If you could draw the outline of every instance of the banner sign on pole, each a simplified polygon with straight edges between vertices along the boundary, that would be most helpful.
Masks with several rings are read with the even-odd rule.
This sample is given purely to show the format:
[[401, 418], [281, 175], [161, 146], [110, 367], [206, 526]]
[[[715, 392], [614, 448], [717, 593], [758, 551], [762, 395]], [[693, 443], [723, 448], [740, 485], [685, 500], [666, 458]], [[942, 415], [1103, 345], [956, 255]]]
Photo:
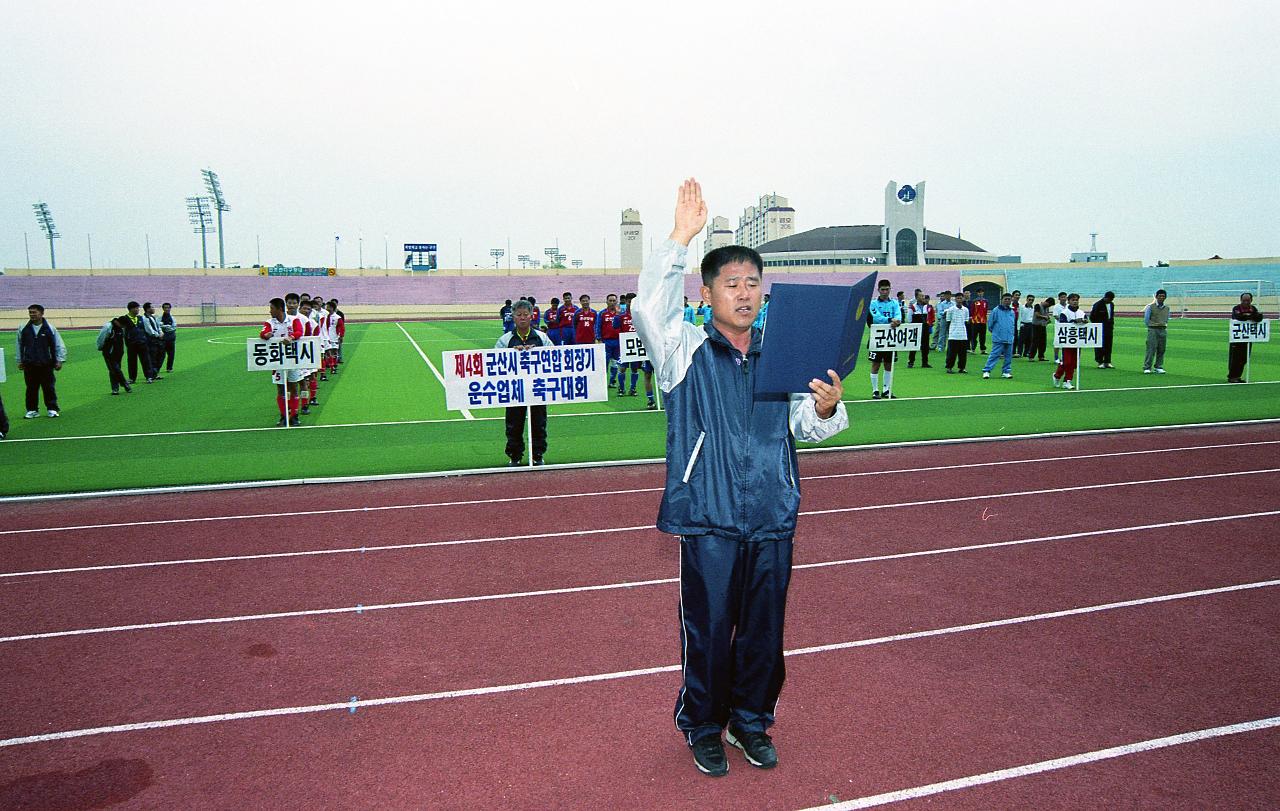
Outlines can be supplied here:
[[1100, 348], [1103, 344], [1103, 335], [1102, 324], [1098, 323], [1073, 324], [1069, 323], [1056, 323], [1054, 332], [1053, 345], [1054, 349], [1063, 348]]
[[624, 363], [640, 362], [649, 360], [646, 348], [636, 332], [624, 332], [619, 334], [619, 362]]
[[919, 323], [903, 323], [895, 328], [889, 324], [871, 324], [868, 328], [869, 338], [868, 351], [877, 352], [918, 351], [922, 340], [923, 324]]
[[247, 339], [247, 371], [272, 371], [319, 368], [320, 340], [319, 336], [302, 337], [290, 343], [277, 340]]
[[1229, 343], [1262, 343], [1269, 342], [1269, 320], [1264, 320], [1258, 322], [1230, 320]]
[[609, 388], [605, 378], [606, 364], [603, 344], [593, 344], [510, 349], [459, 350], [443, 352], [442, 360], [447, 409], [460, 410], [481, 407], [508, 407], [608, 401]]

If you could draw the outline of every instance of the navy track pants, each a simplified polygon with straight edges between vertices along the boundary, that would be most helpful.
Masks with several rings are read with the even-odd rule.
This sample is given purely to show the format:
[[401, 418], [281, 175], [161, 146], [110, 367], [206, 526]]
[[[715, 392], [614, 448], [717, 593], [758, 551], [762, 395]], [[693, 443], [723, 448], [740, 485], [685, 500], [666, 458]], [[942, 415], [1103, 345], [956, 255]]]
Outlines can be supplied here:
[[718, 735], [729, 723], [742, 732], [763, 732], [774, 723], [774, 711], [785, 677], [783, 637], [786, 598], [791, 571], [793, 541], [733, 541], [711, 536], [685, 536], [680, 539], [680, 615], [683, 683], [676, 700], [675, 723], [690, 744], [707, 735]]

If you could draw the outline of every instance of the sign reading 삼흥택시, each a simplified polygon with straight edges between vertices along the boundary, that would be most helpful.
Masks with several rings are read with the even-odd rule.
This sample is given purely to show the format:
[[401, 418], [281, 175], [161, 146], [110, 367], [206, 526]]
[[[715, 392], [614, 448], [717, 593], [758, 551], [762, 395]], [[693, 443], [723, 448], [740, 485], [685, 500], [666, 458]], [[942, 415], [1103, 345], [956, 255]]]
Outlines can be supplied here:
[[1230, 320], [1229, 343], [1264, 343], [1269, 342], [1269, 320], [1264, 320], [1258, 322]]
[[896, 327], [886, 324], [873, 324], [868, 327], [869, 339], [868, 347], [871, 352], [919, 351], [922, 338], [923, 325], [919, 323], [903, 323]]
[[1057, 323], [1054, 330], [1053, 347], [1058, 348], [1078, 349], [1083, 348], [1100, 348], [1103, 344], [1102, 324], [1096, 323], [1075, 324], [1069, 323]]
[[443, 352], [442, 362], [447, 408], [453, 410], [493, 407], [529, 406], [608, 401], [609, 388], [605, 378], [606, 364], [603, 344], [533, 347], [526, 349], [481, 349]]

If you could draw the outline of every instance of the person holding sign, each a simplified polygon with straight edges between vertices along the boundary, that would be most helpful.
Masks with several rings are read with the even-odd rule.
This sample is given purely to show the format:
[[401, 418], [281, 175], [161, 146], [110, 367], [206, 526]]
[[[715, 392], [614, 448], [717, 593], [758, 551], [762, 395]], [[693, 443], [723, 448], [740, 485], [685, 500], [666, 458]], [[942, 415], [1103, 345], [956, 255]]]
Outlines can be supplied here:
[[[1074, 388], [1073, 382], [1078, 363], [1080, 350], [1076, 348], [1065, 348], [1061, 348], [1061, 358], [1052, 378], [1053, 386], [1069, 390]], [[1088, 322], [1086, 317], [1079, 307], [1080, 297], [1078, 293], [1071, 293], [1067, 298], [1067, 304], [1058, 316], [1058, 323], [1084, 324]]]
[[[1227, 382], [1232, 383], [1244, 383], [1243, 375], [1251, 353], [1251, 344], [1243, 341], [1230, 341], [1229, 346], [1229, 364]], [[1231, 315], [1231, 321], [1259, 323], [1263, 320], [1262, 313], [1252, 304], [1253, 298], [1252, 293], [1241, 293], [1239, 304], [1232, 308]]]
[[1013, 378], [1012, 371], [1013, 350], [1017, 316], [1012, 308], [1012, 294], [1002, 293], [998, 307], [989, 314], [988, 325], [992, 342], [992, 349], [982, 371], [982, 378], [987, 380], [999, 357], [1003, 359], [1001, 378], [1008, 379]]
[[[647, 400], [647, 410], [657, 410], [653, 380], [653, 366], [649, 360], [625, 362], [620, 365], [618, 376], [618, 396], [635, 396], [640, 372], [644, 373], [644, 384]], [[636, 294], [628, 292], [623, 298], [625, 303], [621, 311], [615, 318], [615, 324], [620, 334], [634, 332], [634, 327], [631, 306]], [[625, 392], [624, 377], [627, 370], [630, 370], [630, 388], [629, 395]]]
[[667, 407], [667, 478], [656, 527], [680, 538], [680, 626], [683, 683], [676, 700], [675, 721], [700, 771], [717, 777], [729, 771], [721, 736], [728, 729], [727, 742], [741, 749], [752, 766], [769, 769], [777, 764], [777, 752], [768, 733], [784, 678], [783, 625], [800, 493], [794, 441], [819, 442], [848, 427], [841, 380], [830, 370], [830, 381], [811, 380], [808, 394], [755, 395], [752, 374], [759, 364], [762, 335], [751, 326], [761, 306], [763, 261], [755, 250], [735, 245], [710, 251], [701, 262], [702, 297], [712, 305], [712, 321], [700, 328], [683, 321], [682, 299], [689, 244], [706, 223], [707, 209], [698, 182], [689, 178], [679, 190], [671, 236], [647, 257], [633, 304], [634, 323], [652, 359]]
[[[888, 324], [893, 327], [900, 326], [903, 314], [901, 305], [890, 297], [891, 283], [888, 279], [881, 278], [877, 285], [878, 297], [870, 302], [868, 309], [867, 324]], [[894, 352], [885, 352], [869, 351], [868, 358], [871, 362], [870, 373], [872, 388], [872, 399], [897, 399], [891, 392]], [[882, 363], [884, 368], [884, 387], [882, 396], [879, 383], [879, 373]]]
[[[525, 445], [524, 437], [526, 420], [526, 409], [531, 419], [532, 461], [535, 466], [542, 465], [547, 446], [547, 407], [543, 405], [528, 406], [514, 406], [506, 408], [505, 419], [506, 444], [505, 451], [512, 467], [519, 466], [524, 453]], [[495, 348], [524, 350], [534, 347], [554, 345], [548, 335], [532, 327], [532, 304], [522, 299], [513, 306], [514, 329], [502, 335], [495, 344]]]
[[[273, 382], [277, 387], [277, 404], [281, 415], [276, 427], [296, 426], [300, 424], [298, 415], [299, 407], [298, 384], [302, 376], [300, 370], [290, 369], [272, 372]], [[277, 340], [285, 344], [292, 343], [303, 336], [303, 327], [300, 318], [288, 316], [285, 311], [285, 300], [277, 297], [269, 301], [269, 319], [264, 324], [259, 337], [265, 340]]]

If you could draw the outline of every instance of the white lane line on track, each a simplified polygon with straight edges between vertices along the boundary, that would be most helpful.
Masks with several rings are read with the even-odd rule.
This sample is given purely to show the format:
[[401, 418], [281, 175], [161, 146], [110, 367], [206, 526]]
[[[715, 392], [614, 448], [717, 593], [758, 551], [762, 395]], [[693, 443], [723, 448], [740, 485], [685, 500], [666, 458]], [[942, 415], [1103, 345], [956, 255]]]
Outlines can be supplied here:
[[[328, 711], [348, 711], [352, 709], [524, 691], [534, 689], [608, 681], [680, 671], [679, 663], [631, 670], [584, 675], [520, 683], [311, 705], [272, 708], [69, 730], [0, 740], [0, 748], [90, 736], [268, 717], [296, 715]], [[1079, 607], [1065, 610], [853, 641], [786, 651], [785, 656], [801, 656], [988, 629], [1066, 617], [1277, 586], [1280, 580], [1269, 580]]]
[[[660, 487], [565, 493], [534, 496], [494, 498], [379, 506], [232, 515], [75, 525], [6, 530], [0, 530], [0, 536], [37, 533], [164, 525], [169, 524], [288, 518], [293, 517], [396, 510], [481, 505], [540, 500], [641, 494], [663, 491]], [[869, 476], [909, 474], [1021, 464], [1033, 464], [1195, 451], [1280, 444], [1280, 439], [1249, 442], [1183, 446], [1179, 447], [995, 461], [885, 470], [877, 470], [801, 477], [801, 481], [808, 481]]]
[[[445, 386], [445, 380], [439, 371], [426, 354], [418, 343], [404, 328], [398, 321], [395, 324], [409, 341], [438, 381], [443, 389]], [[475, 416], [468, 409], [461, 409], [461, 414], [465, 420], [476, 420]]]
[[1214, 738], [1280, 727], [1280, 715], [1240, 723], [1204, 729], [1087, 752], [900, 790], [808, 808], [804, 811], [851, 811], [884, 805], [1042, 773]]
[[[183, 559], [173, 559], [0, 573], [0, 579], [164, 566], [188, 565], [298, 557], [377, 552], [474, 544], [637, 531], [657, 530], [652, 524], [631, 526], [531, 534], [370, 546], [320, 549]], [[1280, 468], [1273, 468], [1156, 479], [1105, 483], [1002, 493], [991, 493], [951, 498], [799, 511], [801, 517], [879, 510], [1051, 494], [1131, 486], [1135, 486], [1280, 472]]]
[[[147, 630], [175, 627], [278, 619], [386, 610], [397, 610], [432, 606], [560, 595], [599, 591], [619, 590], [678, 583], [677, 577], [520, 592], [433, 599], [395, 603], [336, 607], [223, 617], [206, 618], [67, 630], [0, 637], [0, 643], [27, 641], [62, 637]], [[881, 562], [1085, 538], [1280, 515], [1280, 510], [1175, 521], [970, 545], [887, 554], [795, 565], [793, 569], [802, 570]], [[627, 531], [632, 528], [619, 528], [611, 531]]]

